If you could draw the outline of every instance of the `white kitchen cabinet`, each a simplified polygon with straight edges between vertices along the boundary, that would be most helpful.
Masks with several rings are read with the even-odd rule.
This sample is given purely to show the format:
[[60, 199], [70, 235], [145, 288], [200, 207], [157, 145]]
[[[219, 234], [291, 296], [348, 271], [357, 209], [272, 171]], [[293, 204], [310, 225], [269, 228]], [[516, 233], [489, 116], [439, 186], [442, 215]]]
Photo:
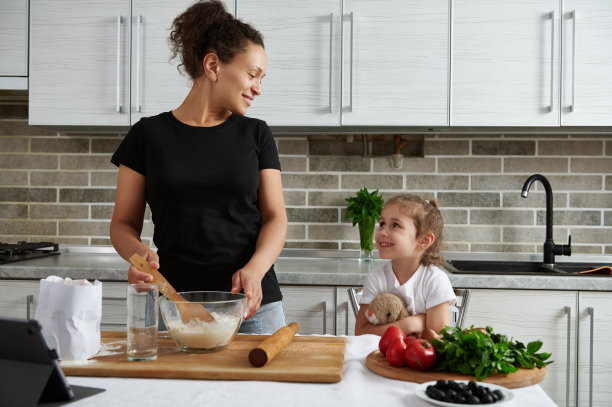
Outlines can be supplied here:
[[603, 406], [612, 404], [612, 389], [609, 384], [612, 376], [612, 354], [610, 350], [612, 346], [612, 315], [610, 311], [612, 307], [612, 294], [608, 293], [586, 292], [580, 292], [579, 299], [579, 332], [578, 341], [579, 345], [578, 362], [578, 406]]
[[287, 323], [296, 322], [300, 325], [300, 334], [335, 334], [335, 287], [301, 286], [281, 286], [281, 290], [283, 294], [283, 306], [285, 311]]
[[0, 6], [0, 76], [27, 76], [28, 72], [28, 0], [1, 0]]
[[448, 124], [448, 90], [449, 2], [445, 0], [388, 0], [382, 1], [360, 0], [344, 0], [342, 77], [343, 81], [342, 106], [342, 125], [437, 125], [444, 126]]
[[[34, 318], [40, 291], [40, 280], [0, 280], [0, 317], [27, 319]], [[103, 282], [102, 288], [103, 292], [102, 297], [102, 318], [100, 326], [101, 330], [108, 330], [112, 331], [125, 330], [126, 320], [126, 283], [118, 282]]]
[[30, 66], [29, 123], [33, 125], [130, 125], [129, 111], [130, 103], [129, 89], [130, 2], [125, 0], [77, 1], [30, 0]]
[[12, 280], [0, 280], [0, 317], [27, 319], [33, 318], [36, 309], [40, 283], [39, 280], [22, 280], [18, 281]]
[[294, 0], [237, 0], [237, 18], [251, 24], [263, 34], [267, 58], [267, 74], [262, 83], [262, 94], [256, 98], [247, 115], [265, 120], [270, 125], [324, 125], [335, 126], [340, 124], [340, 29], [341, 1], [317, 0], [308, 1]]
[[562, 112], [562, 125], [612, 125], [612, 56], [612, 3], [608, 0], [566, 0], [564, 4], [563, 33], [563, 46], [562, 81], [563, 85]]
[[364, 0], [331, 1], [265, 0], [237, 0], [237, 16], [253, 25], [263, 33], [268, 59], [268, 74], [264, 81], [262, 95], [256, 99], [248, 114], [262, 119], [275, 126], [373, 125], [446, 125], [448, 121], [448, 0], [423, 1], [390, 0], [375, 2]]
[[559, 406], [574, 406], [576, 394], [576, 319], [578, 307], [578, 293], [574, 291], [499, 290], [472, 289], [464, 327], [477, 327], [492, 326], [496, 333], [504, 334], [526, 344], [535, 340], [542, 340], [543, 344], [541, 351], [551, 353], [554, 363], [547, 366], [547, 377], [540, 385]]
[[[31, 0], [30, 37], [30, 70], [29, 123], [33, 125], [64, 125], [109, 126], [131, 125], [144, 115], [148, 116], [176, 108], [188, 92], [190, 85], [186, 77], [180, 75], [176, 68], [177, 61], [169, 63], [170, 51], [166, 41], [173, 18], [194, 2], [189, 0], [167, 2], [143, 0], [95, 0], [71, 1]], [[234, 13], [234, 1], [227, 0], [228, 11]]]
[[451, 115], [450, 124], [456, 126], [560, 126], [559, 79], [560, 44], [559, 23], [561, 17], [559, 0], [518, 0], [514, 1], [466, 0], [457, 0], [453, 2], [452, 19], [452, 32]]
[[126, 298], [127, 282], [103, 282], [102, 307], [102, 318], [100, 326], [100, 329], [104, 331], [125, 331], [127, 322], [127, 305]]

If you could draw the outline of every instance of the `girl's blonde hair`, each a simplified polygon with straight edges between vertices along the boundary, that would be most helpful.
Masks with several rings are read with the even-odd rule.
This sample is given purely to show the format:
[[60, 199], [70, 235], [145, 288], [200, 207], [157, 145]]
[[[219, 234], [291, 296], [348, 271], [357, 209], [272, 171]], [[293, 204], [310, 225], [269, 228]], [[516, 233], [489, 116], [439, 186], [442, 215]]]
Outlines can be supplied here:
[[421, 264], [428, 265], [432, 264], [437, 266], [442, 263], [442, 258], [440, 250], [443, 239], [443, 219], [437, 201], [433, 198], [426, 200], [412, 194], [401, 194], [390, 199], [385, 203], [385, 207], [392, 204], [398, 204], [402, 213], [413, 219], [417, 234], [417, 239], [428, 233], [432, 233], [435, 237], [433, 244], [424, 252], [421, 260]]

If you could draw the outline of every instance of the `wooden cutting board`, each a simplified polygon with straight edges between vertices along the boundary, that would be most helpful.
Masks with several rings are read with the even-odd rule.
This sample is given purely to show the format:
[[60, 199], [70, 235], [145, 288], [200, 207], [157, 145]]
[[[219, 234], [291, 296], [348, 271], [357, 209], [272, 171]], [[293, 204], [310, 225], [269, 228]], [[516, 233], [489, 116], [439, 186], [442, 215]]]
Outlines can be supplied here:
[[102, 332], [102, 351], [100, 355], [86, 361], [61, 361], [60, 365], [65, 374], [71, 376], [191, 379], [230, 380], [247, 380], [331, 383], [339, 382], [342, 376], [346, 338], [333, 337], [297, 336], [273, 359], [263, 367], [254, 367], [250, 365], [248, 357], [249, 351], [270, 335], [237, 335], [225, 350], [213, 353], [188, 353], [180, 351], [167, 333], [160, 333], [158, 340], [158, 357], [155, 361], [135, 362], [127, 361], [125, 332]]
[[[451, 380], [476, 380], [476, 377], [453, 372], [418, 371], [407, 367], [396, 367], [390, 366], [385, 357], [380, 351], [376, 350], [367, 355], [366, 364], [369, 369], [375, 373], [391, 379], [421, 383], [442, 379]], [[489, 376], [482, 381], [485, 382], [503, 386], [507, 388], [518, 388], [528, 386], [542, 382], [546, 376], [546, 366], [540, 369], [536, 368], [532, 369], [519, 369], [518, 371], [505, 375], [496, 374]]]

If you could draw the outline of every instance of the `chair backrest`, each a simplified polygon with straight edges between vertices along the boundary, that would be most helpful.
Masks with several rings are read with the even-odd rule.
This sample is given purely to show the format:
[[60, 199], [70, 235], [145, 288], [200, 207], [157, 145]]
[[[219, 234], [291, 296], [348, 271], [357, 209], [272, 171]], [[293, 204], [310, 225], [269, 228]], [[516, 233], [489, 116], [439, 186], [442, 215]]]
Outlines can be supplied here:
[[[470, 293], [470, 289], [453, 289], [457, 299], [456, 303], [451, 308], [451, 326], [457, 326], [463, 329], [463, 324], [465, 320], [466, 311], [468, 306]], [[349, 300], [351, 304], [355, 316], [357, 316], [360, 307], [359, 302], [362, 292], [362, 288], [349, 288], [348, 291]]]
[[349, 300], [351, 304], [355, 317], [357, 316], [360, 307], [359, 302], [362, 292], [362, 288], [349, 288], [348, 291]]
[[456, 326], [462, 328], [465, 320], [466, 311], [468, 306], [470, 294], [470, 289], [454, 289], [454, 292], [457, 298], [456, 302], [451, 308], [451, 326]]

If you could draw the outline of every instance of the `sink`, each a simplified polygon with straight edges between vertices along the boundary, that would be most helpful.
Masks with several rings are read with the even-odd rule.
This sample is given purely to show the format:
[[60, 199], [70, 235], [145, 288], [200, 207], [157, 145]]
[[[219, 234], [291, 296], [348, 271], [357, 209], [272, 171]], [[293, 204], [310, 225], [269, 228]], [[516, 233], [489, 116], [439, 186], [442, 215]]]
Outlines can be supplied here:
[[513, 275], [559, 275], [582, 276], [576, 272], [592, 269], [601, 266], [612, 266], [612, 264], [588, 263], [557, 263], [553, 269], [548, 268], [543, 266], [542, 262], [518, 261], [473, 260], [448, 260], [442, 265], [450, 272], [456, 274], [480, 274]]

